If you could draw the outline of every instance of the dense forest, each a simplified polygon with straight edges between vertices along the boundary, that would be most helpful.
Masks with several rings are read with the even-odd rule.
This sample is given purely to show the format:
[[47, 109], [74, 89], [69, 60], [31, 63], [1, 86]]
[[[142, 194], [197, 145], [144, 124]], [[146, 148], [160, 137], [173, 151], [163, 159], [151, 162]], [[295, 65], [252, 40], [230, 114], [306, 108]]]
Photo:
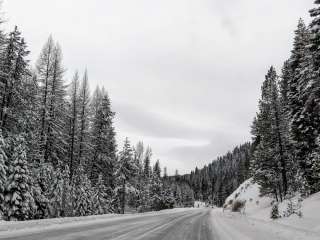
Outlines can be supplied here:
[[[65, 79], [61, 46], [50, 37], [44, 45], [35, 66], [31, 66], [28, 59], [29, 51], [21, 32], [16, 26], [11, 33], [0, 31], [0, 217], [5, 220], [22, 220], [69, 216], [80, 216], [109, 213], [124, 213], [128, 207], [139, 212], [184, 206], [192, 206], [195, 199], [221, 206], [227, 196], [245, 180], [251, 177], [261, 186], [261, 194], [271, 196], [277, 201], [281, 201], [299, 192], [303, 198], [320, 190], [320, 7], [310, 10], [312, 21], [308, 26], [300, 19], [295, 34], [293, 49], [290, 57], [284, 64], [280, 76], [272, 66], [267, 73], [262, 86], [258, 112], [252, 124], [252, 142], [241, 145], [201, 169], [197, 168], [189, 174], [169, 176], [165, 167], [162, 174], [159, 160], [152, 166], [152, 150], [141, 142], [134, 146], [126, 139], [122, 148], [118, 149], [111, 101], [105, 88], [98, 87], [91, 93], [89, 85], [89, 77], [86, 69], [81, 77], [76, 71], [72, 79]], [[320, 0], [316, 0], [315, 4], [320, 5]]]
[[250, 143], [246, 143], [237, 147], [232, 151], [221, 157], [219, 157], [206, 166], [200, 169], [197, 168], [189, 174], [183, 175], [178, 177], [178, 181], [187, 183], [194, 190], [195, 199], [213, 204], [219, 206], [223, 205], [226, 198], [244, 181], [250, 177], [249, 169], [252, 152], [252, 147]]
[[45, 44], [35, 66], [29, 65], [27, 44], [16, 26], [11, 33], [0, 32], [0, 198], [0, 217], [5, 220], [20, 220], [111, 213], [123, 213], [127, 207], [141, 212], [188, 205], [192, 205], [194, 200], [193, 193], [189, 186], [168, 181], [161, 177], [161, 170], [159, 160], [151, 167], [152, 151], [150, 147], [145, 147], [141, 141], [134, 148], [127, 138], [119, 151], [115, 137], [116, 133], [113, 124], [115, 114], [112, 110], [111, 102], [106, 89], [97, 87], [91, 95], [89, 85], [88, 74], [85, 69], [82, 78], [77, 71], [71, 80], [66, 81], [61, 48], [50, 36]]

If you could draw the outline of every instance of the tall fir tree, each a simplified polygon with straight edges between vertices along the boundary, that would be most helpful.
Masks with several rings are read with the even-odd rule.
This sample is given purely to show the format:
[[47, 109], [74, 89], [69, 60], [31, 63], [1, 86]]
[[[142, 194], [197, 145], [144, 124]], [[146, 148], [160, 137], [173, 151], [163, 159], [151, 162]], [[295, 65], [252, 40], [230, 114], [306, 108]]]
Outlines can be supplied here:
[[65, 98], [66, 94], [65, 87], [63, 80], [63, 76], [64, 70], [62, 66], [62, 54], [60, 46], [56, 43], [53, 53], [52, 73], [50, 85], [49, 105], [48, 103], [49, 110], [48, 115], [47, 134], [47, 138], [45, 143], [44, 154], [44, 161], [48, 161], [54, 163], [52, 164], [57, 165], [66, 157], [66, 145], [65, 141], [66, 137], [66, 134], [63, 129], [65, 125], [66, 115], [66, 109]]
[[68, 149], [70, 157], [69, 162], [70, 175], [70, 179], [72, 179], [73, 173], [77, 166], [78, 163], [77, 156], [78, 158], [76, 149], [78, 141], [78, 125], [79, 103], [79, 77], [78, 72], [76, 72], [71, 83], [69, 93], [69, 99], [70, 99], [68, 115], [69, 119], [69, 135], [68, 139], [69, 147]]
[[253, 126], [252, 131], [255, 142], [259, 137], [259, 144], [257, 145], [252, 163], [252, 169], [254, 181], [260, 184], [261, 188], [261, 193], [264, 195], [273, 195], [278, 200], [282, 200], [286, 193], [288, 188], [287, 173], [287, 162], [284, 145], [283, 144], [283, 133], [281, 127], [281, 113], [279, 101], [277, 82], [277, 75], [274, 68], [271, 67], [262, 86], [262, 95], [259, 104], [259, 112]]
[[72, 183], [72, 193], [73, 215], [76, 216], [85, 216], [93, 214], [94, 211], [93, 206], [93, 198], [94, 194], [93, 189], [91, 185], [91, 183], [84, 170], [81, 164], [78, 168]]
[[42, 157], [45, 162], [50, 162], [57, 166], [59, 162], [64, 161], [66, 154], [66, 135], [64, 128], [66, 121], [66, 109], [65, 96], [66, 94], [65, 87], [63, 80], [63, 76], [64, 70], [62, 66], [62, 54], [60, 46], [54, 42], [50, 36], [41, 53], [37, 63], [37, 73], [40, 86], [40, 100], [41, 104], [40, 111], [40, 142]]
[[115, 133], [113, 125], [114, 112], [112, 112], [111, 107], [111, 103], [107, 93], [102, 88], [102, 91], [97, 90], [94, 97], [95, 101], [93, 103], [94, 112], [94, 116], [92, 122], [92, 146], [93, 148], [91, 162], [91, 174], [90, 178], [94, 185], [97, 182], [99, 174], [103, 174], [102, 175], [106, 184], [112, 188], [114, 188], [114, 173], [116, 161], [116, 146]]
[[[295, 119], [293, 121], [297, 126], [296, 131], [299, 135], [303, 135], [301, 140], [299, 139], [294, 139], [300, 141], [296, 144], [298, 147], [298, 157], [302, 172], [304, 177], [308, 183], [311, 194], [319, 190], [317, 182], [319, 180], [314, 178], [314, 165], [317, 165], [318, 160], [315, 158], [316, 154], [314, 154], [317, 150], [317, 139], [320, 133], [320, 83], [319, 79], [320, 75], [320, 55], [319, 51], [320, 41], [320, 8], [319, 6], [309, 11], [312, 19], [310, 26], [310, 41], [305, 47], [304, 52], [305, 56], [302, 63], [299, 68], [299, 87], [300, 93], [299, 100], [302, 104], [301, 110], [297, 112]], [[314, 4], [319, 5], [320, 1], [316, 0]]]
[[4, 139], [2, 135], [2, 131], [0, 129], [0, 214], [3, 215], [4, 209], [4, 203], [5, 197], [4, 199], [5, 190], [5, 186], [7, 179], [6, 173], [7, 171], [7, 165], [6, 167], [7, 157], [5, 151], [6, 148]]
[[126, 189], [128, 184], [132, 185], [132, 181], [134, 177], [138, 174], [139, 169], [134, 160], [133, 156], [133, 152], [129, 141], [126, 137], [122, 151], [120, 152], [119, 157], [117, 169], [117, 174], [116, 172], [118, 182], [121, 187], [121, 189], [119, 189], [120, 194], [120, 211], [123, 215], [124, 213], [126, 201]]
[[80, 165], [86, 166], [88, 163], [88, 159], [86, 159], [90, 156], [88, 154], [90, 150], [90, 133], [89, 129], [90, 117], [90, 93], [88, 81], [88, 76], [87, 69], [84, 74], [82, 82], [80, 87], [79, 98], [79, 109], [78, 118], [79, 126], [78, 137], [79, 145], [78, 150], [79, 148], [78, 157], [78, 165], [82, 164]]
[[32, 216], [33, 206], [33, 200], [31, 192], [31, 176], [27, 162], [25, 142], [24, 138], [22, 136], [18, 136], [13, 139], [14, 148], [13, 153], [9, 162], [8, 170], [8, 174], [5, 193], [5, 211], [4, 215], [7, 220], [24, 220], [28, 219]]
[[39, 118], [40, 123], [39, 132], [40, 140], [39, 144], [43, 153], [44, 146], [47, 139], [47, 131], [49, 106], [50, 86], [50, 80], [52, 73], [53, 52], [54, 50], [54, 42], [51, 36], [50, 36], [43, 48], [37, 61], [36, 67], [37, 71], [37, 79], [39, 82], [39, 101], [40, 99]]
[[153, 168], [153, 174], [157, 176], [159, 178], [161, 178], [161, 171], [160, 162], [161, 161], [157, 160]]
[[145, 151], [143, 163], [144, 178], [147, 179], [149, 179], [151, 176], [151, 164], [150, 160], [151, 162], [152, 151], [150, 147], [147, 147], [147, 149]]
[[21, 121], [23, 121], [21, 114], [25, 103], [23, 102], [24, 88], [24, 80], [26, 75], [30, 74], [28, 68], [28, 62], [25, 58], [28, 56], [29, 52], [26, 45], [25, 40], [21, 37], [21, 33], [16, 26], [14, 31], [10, 33], [7, 42], [2, 61], [1, 67], [0, 84], [1, 88], [0, 107], [0, 126], [3, 130], [5, 135], [8, 132], [18, 134], [24, 129], [21, 129]]

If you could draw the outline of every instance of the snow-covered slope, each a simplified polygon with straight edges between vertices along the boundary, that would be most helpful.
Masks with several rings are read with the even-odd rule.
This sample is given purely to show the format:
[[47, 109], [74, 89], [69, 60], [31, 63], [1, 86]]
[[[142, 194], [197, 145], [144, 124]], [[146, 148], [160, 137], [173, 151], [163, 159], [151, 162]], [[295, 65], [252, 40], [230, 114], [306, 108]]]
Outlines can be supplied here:
[[245, 200], [246, 202], [246, 207], [245, 211], [247, 215], [258, 217], [257, 215], [261, 214], [263, 219], [266, 213], [266, 212], [270, 213], [272, 199], [267, 197], [260, 197], [259, 185], [254, 183], [252, 183], [252, 179], [248, 179], [237, 188], [226, 200], [226, 204], [228, 204], [232, 199], [233, 201], [236, 199], [241, 200]]
[[[241, 200], [246, 200], [246, 204], [245, 213], [248, 217], [261, 220], [271, 221], [270, 216], [272, 204], [272, 199], [267, 197], [260, 197], [259, 184], [252, 183], [252, 179], [248, 179], [235, 190], [226, 200], [226, 205], [232, 200], [238, 199]], [[303, 200], [301, 209], [302, 213], [302, 217], [298, 217], [297, 215], [292, 215], [289, 217], [283, 217], [273, 222], [275, 222], [284, 225], [288, 225], [300, 229], [304, 229], [310, 231], [319, 233], [319, 240], [320, 238], [320, 191]], [[284, 201], [283, 203], [279, 204], [279, 211], [282, 216], [287, 208], [288, 201]]]

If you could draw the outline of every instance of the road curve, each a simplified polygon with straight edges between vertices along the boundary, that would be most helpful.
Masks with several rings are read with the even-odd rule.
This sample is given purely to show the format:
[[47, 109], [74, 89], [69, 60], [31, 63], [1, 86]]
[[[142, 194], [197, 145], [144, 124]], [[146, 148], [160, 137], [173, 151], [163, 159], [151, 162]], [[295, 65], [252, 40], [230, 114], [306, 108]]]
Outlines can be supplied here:
[[32, 230], [24, 233], [13, 233], [13, 235], [4, 237], [0, 237], [0, 239], [13, 240], [110, 240], [194, 240], [212, 240], [212, 226], [210, 220], [210, 209], [193, 209], [195, 210], [175, 211], [168, 211], [158, 214], [154, 214], [138, 215], [127, 218], [122, 218], [108, 219], [104, 222], [95, 222], [77, 225], [68, 226], [57, 229], [44, 229], [41, 231], [32, 232]]

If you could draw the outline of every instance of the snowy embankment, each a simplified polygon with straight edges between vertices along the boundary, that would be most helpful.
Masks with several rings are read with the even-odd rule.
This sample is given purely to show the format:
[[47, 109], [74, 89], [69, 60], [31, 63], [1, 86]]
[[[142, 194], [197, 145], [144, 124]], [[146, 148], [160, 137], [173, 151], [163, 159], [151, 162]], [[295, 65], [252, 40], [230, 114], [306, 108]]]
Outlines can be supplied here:
[[0, 237], [5, 236], [9, 232], [35, 232], [54, 229], [61, 229], [76, 226], [81, 227], [87, 225], [103, 223], [110, 221], [115, 221], [120, 219], [125, 220], [123, 219], [128, 219], [145, 216], [159, 214], [157, 215], [165, 214], [169, 212], [181, 212], [187, 210], [183, 208], [174, 208], [176, 209], [157, 211], [159, 212], [151, 212], [131, 214], [122, 214], [124, 215], [116, 214], [94, 215], [90, 216], [76, 217], [54, 218], [50, 219], [46, 219], [23, 221], [0, 221]]
[[[320, 240], [320, 192], [312, 195], [304, 200], [301, 205], [302, 218], [294, 214], [288, 217], [282, 217], [276, 220], [272, 220], [270, 216], [272, 205], [272, 199], [267, 197], [260, 197], [259, 185], [252, 183], [252, 179], [249, 179], [240, 185], [238, 189], [233, 192], [226, 200], [226, 204], [236, 200], [245, 200], [246, 202], [245, 212], [246, 218], [257, 223], [268, 223], [268, 226], [273, 226], [274, 229], [281, 228], [286, 228], [292, 232], [296, 232], [294, 230], [303, 232], [307, 234], [309, 233], [312, 235], [318, 235]], [[285, 202], [279, 204], [279, 212], [281, 216], [284, 216], [288, 205], [288, 201], [283, 201]], [[293, 239], [296, 239], [295, 236], [293, 236]], [[276, 231], [281, 232], [280, 229]]]

